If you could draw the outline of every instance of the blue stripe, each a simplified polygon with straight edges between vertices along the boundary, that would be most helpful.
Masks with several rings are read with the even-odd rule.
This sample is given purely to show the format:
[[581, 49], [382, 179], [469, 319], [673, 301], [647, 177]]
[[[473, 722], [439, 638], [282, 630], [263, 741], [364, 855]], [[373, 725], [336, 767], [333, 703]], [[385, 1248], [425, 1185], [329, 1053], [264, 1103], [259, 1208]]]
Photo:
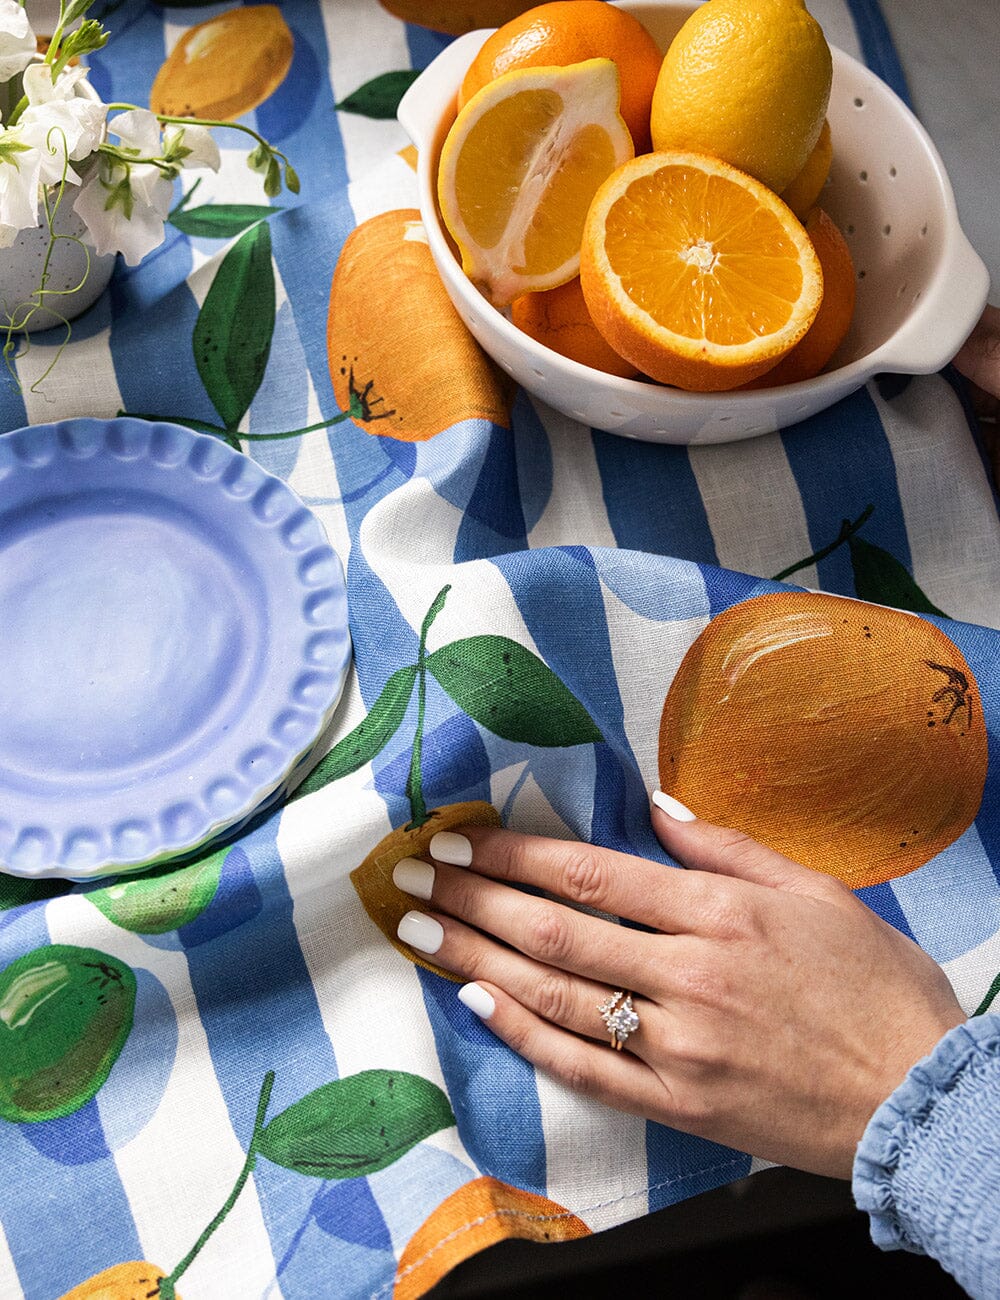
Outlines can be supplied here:
[[710, 563], [717, 562], [714, 540], [686, 448], [633, 441], [595, 430], [591, 434], [609, 521], [617, 546], [624, 548]]
[[546, 1149], [533, 1067], [499, 1040], [457, 998], [458, 984], [417, 966], [443, 1076], [463, 1144], [479, 1171], [535, 1193], [546, 1194]]
[[[913, 571], [892, 453], [874, 403], [866, 390], [860, 390], [843, 401], [782, 433], [782, 442], [801, 497], [813, 550], [818, 551], [835, 541], [845, 521], [853, 521], [871, 504], [876, 508], [859, 536], [887, 550], [908, 570]], [[850, 597], [856, 595], [849, 547], [843, 544], [817, 564], [820, 589]]]
[[847, 0], [865, 63], [909, 105], [910, 99], [906, 79], [887, 25], [876, 0]]
[[450, 43], [453, 38], [443, 33], [436, 32], [414, 24], [406, 24], [406, 36], [412, 67], [423, 69]]
[[[190, 976], [214, 1068], [235, 1135], [245, 1150], [250, 1138], [259, 1093], [267, 1071], [275, 1070], [276, 1076], [268, 1114], [269, 1119], [320, 1085], [338, 1078], [336, 1060], [322, 1021], [316, 995], [293, 924], [293, 907], [274, 840], [279, 818], [276, 814], [243, 838], [237, 851], [261, 896], [262, 908], [245, 921], [246, 910], [230, 906], [223, 910], [237, 926], [187, 950]], [[290, 1240], [308, 1215], [318, 1182], [261, 1159], [253, 1175], [276, 1261], [284, 1255]], [[235, 1159], [231, 1171], [234, 1184], [240, 1169]], [[220, 889], [226, 888], [227, 857]]]
[[749, 1156], [707, 1140], [682, 1133], [659, 1124], [646, 1123], [647, 1172], [649, 1187], [649, 1212], [664, 1208], [686, 1198], [740, 1178], [749, 1172], [751, 1160]]
[[886, 882], [881, 884], [859, 888], [854, 891], [857, 897], [868, 907], [883, 919], [909, 938], [916, 940], [890, 883]]

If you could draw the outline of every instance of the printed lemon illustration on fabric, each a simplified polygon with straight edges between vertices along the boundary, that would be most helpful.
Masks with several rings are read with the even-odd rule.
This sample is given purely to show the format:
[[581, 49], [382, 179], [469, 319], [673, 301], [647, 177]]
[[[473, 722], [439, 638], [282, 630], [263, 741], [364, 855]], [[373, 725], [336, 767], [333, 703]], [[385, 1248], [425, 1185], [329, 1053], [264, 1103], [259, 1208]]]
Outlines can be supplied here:
[[132, 1028], [136, 996], [136, 979], [131, 969], [115, 957], [92, 948], [55, 944], [41, 946], [15, 959], [0, 972], [0, 1117], [15, 1122], [38, 1122], [70, 1114], [86, 1104], [104, 1084]]
[[389, 1166], [431, 1135], [456, 1123], [448, 1098], [436, 1084], [420, 1076], [401, 1071], [374, 1068], [319, 1086], [265, 1122], [276, 1075], [269, 1070], [262, 1083], [245, 1160], [224, 1203], [185, 1255], [168, 1274], [150, 1263], [130, 1261], [109, 1267], [72, 1288], [60, 1300], [180, 1300], [176, 1285], [230, 1213], [261, 1157], [290, 1171], [321, 1180], [347, 1180], [366, 1176]]
[[427, 679], [433, 678], [459, 708], [485, 728], [507, 740], [548, 747], [564, 747], [599, 741], [602, 735], [580, 702], [537, 656], [507, 636], [479, 635], [448, 643], [431, 653], [427, 652], [427, 636], [450, 591], [450, 584], [437, 594], [422, 623], [416, 663], [399, 668], [389, 679], [364, 720], [332, 749], [291, 797], [298, 798], [354, 772], [377, 756], [401, 726], [415, 688], [418, 696], [418, 713], [406, 793], [410, 801], [411, 821], [384, 836], [350, 877], [370, 918], [406, 958], [453, 981], [461, 978], [438, 967], [401, 944], [395, 935], [398, 923], [413, 902], [392, 883], [392, 869], [401, 858], [425, 856], [431, 837], [439, 830], [463, 824], [500, 826], [500, 817], [491, 805], [476, 800], [427, 810], [423, 793], [422, 758]]
[[808, 592], [779, 592], [752, 598], [716, 616], [688, 650], [669, 689], [663, 708], [659, 738], [660, 786], [702, 817], [739, 829], [809, 867], [838, 877], [853, 888], [874, 885], [914, 871], [965, 833], [979, 811], [987, 770], [987, 739], [976, 679], [955, 642], [925, 618], [844, 598]]
[[484, 419], [509, 428], [512, 390], [508, 379], [478, 346], [458, 315], [436, 270], [417, 209], [398, 209], [372, 217], [354, 229], [344, 243], [332, 278], [327, 325], [327, 349], [330, 374], [337, 403], [344, 411], [374, 390], [383, 402], [379, 424], [369, 431], [407, 441], [423, 441], [466, 419]]
[[489, 1246], [511, 1236], [538, 1242], [571, 1240], [591, 1234], [584, 1222], [554, 1201], [512, 1186], [491, 1177], [480, 1177], [462, 1186], [441, 1203], [410, 1238], [399, 1261], [391, 1300], [414, 1300], [428, 1291], [456, 1265]]
[[157, 73], [150, 94], [150, 109], [157, 114], [233, 120], [251, 111], [269, 97], [285, 79], [291, 65], [294, 49], [293, 36], [277, 6], [265, 4], [233, 9], [187, 29]]

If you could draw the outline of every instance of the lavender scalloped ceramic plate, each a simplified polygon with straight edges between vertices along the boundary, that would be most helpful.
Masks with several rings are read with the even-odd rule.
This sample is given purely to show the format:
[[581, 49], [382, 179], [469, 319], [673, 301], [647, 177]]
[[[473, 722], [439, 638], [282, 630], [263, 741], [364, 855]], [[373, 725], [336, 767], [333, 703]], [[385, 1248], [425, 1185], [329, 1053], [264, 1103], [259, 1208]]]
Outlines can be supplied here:
[[284, 483], [215, 438], [177, 426], [123, 418], [109, 421], [78, 419], [0, 435], [0, 869], [27, 877], [66, 876], [77, 880], [139, 868], [191, 852], [244, 822], [296, 780], [340, 698], [352, 654], [342, 567], [316, 518]]

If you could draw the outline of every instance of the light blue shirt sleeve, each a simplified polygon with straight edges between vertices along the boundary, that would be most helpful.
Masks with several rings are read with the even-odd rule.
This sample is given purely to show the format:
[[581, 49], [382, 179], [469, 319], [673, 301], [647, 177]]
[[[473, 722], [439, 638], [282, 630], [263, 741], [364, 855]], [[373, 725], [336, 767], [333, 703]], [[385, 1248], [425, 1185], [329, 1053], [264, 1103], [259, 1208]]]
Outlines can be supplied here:
[[864, 1134], [854, 1162], [853, 1189], [856, 1204], [870, 1215], [872, 1240], [883, 1249], [904, 1249], [934, 1257], [975, 1300], [1000, 1300], [1000, 1016], [983, 1014], [946, 1033], [929, 1056], [916, 1064], [893, 1094], [877, 1109]]

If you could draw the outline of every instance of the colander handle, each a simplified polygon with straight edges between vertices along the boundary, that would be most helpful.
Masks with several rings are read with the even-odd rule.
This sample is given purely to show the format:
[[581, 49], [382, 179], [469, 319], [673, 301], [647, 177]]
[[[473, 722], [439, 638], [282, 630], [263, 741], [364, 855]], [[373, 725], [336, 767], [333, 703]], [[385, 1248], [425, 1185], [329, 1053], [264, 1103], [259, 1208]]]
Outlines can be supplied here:
[[879, 371], [909, 374], [935, 373], [948, 363], [968, 336], [979, 318], [986, 303], [990, 287], [989, 273], [984, 263], [960, 228], [956, 217], [946, 240], [941, 262], [921, 301], [907, 321], [879, 350], [877, 358]]
[[396, 117], [418, 150], [430, 147], [444, 115], [453, 102], [466, 70], [490, 32], [485, 30], [476, 30], [458, 38], [443, 50], [410, 86], [400, 101]]

